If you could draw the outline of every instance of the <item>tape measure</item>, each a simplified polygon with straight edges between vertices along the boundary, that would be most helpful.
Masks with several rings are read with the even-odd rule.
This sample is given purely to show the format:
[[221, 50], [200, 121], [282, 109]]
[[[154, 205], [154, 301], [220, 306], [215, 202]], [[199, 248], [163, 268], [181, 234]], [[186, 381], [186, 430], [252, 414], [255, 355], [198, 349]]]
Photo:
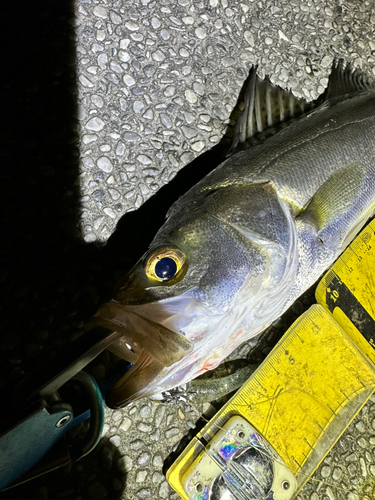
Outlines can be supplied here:
[[335, 320], [346, 332], [366, 356], [375, 364], [375, 218], [359, 235], [327, 273], [316, 288], [316, 300], [330, 312]]
[[375, 343], [372, 339], [375, 334], [374, 296], [375, 292], [375, 221], [368, 225], [327, 273], [318, 286], [316, 296], [319, 303], [314, 305], [292, 325], [262, 364], [244, 385], [195, 437], [167, 473], [167, 481], [184, 500], [288, 500], [294, 498], [328, 452], [375, 390]]

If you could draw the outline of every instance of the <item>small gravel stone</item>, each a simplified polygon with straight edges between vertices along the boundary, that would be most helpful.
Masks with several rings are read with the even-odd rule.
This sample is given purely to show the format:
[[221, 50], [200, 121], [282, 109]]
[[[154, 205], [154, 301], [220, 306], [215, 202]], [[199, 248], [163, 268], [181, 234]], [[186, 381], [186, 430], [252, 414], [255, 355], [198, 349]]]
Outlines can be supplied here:
[[356, 428], [359, 432], [364, 433], [366, 431], [366, 427], [363, 421], [359, 420], [361, 421], [358, 421], [355, 425]]
[[199, 95], [202, 96], [205, 94], [205, 88], [203, 84], [196, 82], [194, 82], [193, 87], [194, 92]]
[[144, 442], [142, 440], [138, 439], [133, 441], [130, 444], [130, 449], [134, 450], [138, 450], [142, 448], [144, 446]]
[[250, 46], [254, 46], [254, 38], [253, 34], [249, 31], [245, 31], [244, 36], [244, 37], [246, 41]]
[[141, 139], [139, 135], [133, 132], [126, 132], [123, 137], [126, 142], [139, 142]]
[[350, 476], [353, 478], [358, 475], [357, 466], [359, 464], [355, 463], [351, 463], [348, 467], [347, 470]]
[[86, 123], [86, 128], [89, 130], [97, 131], [101, 131], [103, 129], [105, 124], [103, 120], [102, 119], [98, 117], [95, 117], [91, 119]]
[[152, 476], [152, 481], [153, 483], [157, 483], [161, 481], [165, 477], [159, 472], [157, 471], [156, 470]]
[[116, 435], [112, 436], [109, 440], [114, 446], [119, 447], [121, 443], [121, 439], [119, 435]]
[[204, 29], [202, 28], [196, 28], [195, 31], [195, 33], [197, 37], [198, 38], [202, 40], [206, 38], [206, 33]]
[[94, 87], [94, 84], [84, 75], [80, 75], [79, 78], [80, 83], [84, 86], [90, 88]]
[[331, 472], [331, 468], [328, 466], [323, 466], [321, 469], [321, 476], [324, 478], [328, 478], [330, 476]]
[[148, 472], [144, 470], [140, 471], [139, 471], [136, 476], [136, 482], [140, 483], [141, 482], [145, 481], [145, 480], [147, 476]]
[[154, 114], [152, 109], [148, 109], [143, 115], [143, 117], [149, 120], [152, 120], [154, 118]]
[[158, 428], [160, 425], [164, 417], [166, 410], [166, 409], [165, 405], [158, 405], [158, 406], [155, 412], [154, 423], [155, 428]]
[[346, 457], [345, 460], [348, 462], [357, 462], [357, 455], [354, 453], [352, 453]]
[[130, 54], [127, 51], [121, 50], [119, 52], [119, 59], [123, 62], [125, 63], [129, 61], [131, 58]]
[[140, 163], [144, 165], [148, 165], [152, 164], [152, 162], [151, 158], [145, 155], [139, 155], [138, 154], [137, 159]]
[[177, 427], [173, 427], [169, 429], [165, 432], [165, 435], [168, 440], [169, 439], [175, 436], [180, 432], [178, 428]]
[[163, 113], [160, 113], [159, 118], [160, 116], [160, 120], [163, 126], [168, 129], [171, 129], [173, 124], [172, 123], [172, 122], [168, 115]]
[[206, 144], [202, 141], [198, 141], [194, 143], [193, 142], [191, 146], [193, 150], [198, 152], [202, 151], [205, 145]]
[[232, 57], [223, 57], [221, 60], [222, 65], [225, 67], [229, 67], [235, 64], [236, 60]]
[[154, 432], [149, 435], [150, 439], [153, 441], [158, 441], [160, 438], [160, 429], [156, 429]]
[[145, 106], [143, 102], [141, 101], [135, 101], [133, 105], [133, 109], [136, 114], [138, 114], [142, 112]]
[[161, 26], [161, 22], [159, 18], [155, 17], [154, 16], [151, 20], [151, 24], [153, 28], [157, 29]]
[[130, 30], [133, 31], [138, 31], [139, 29], [139, 28], [138, 24], [135, 23], [131, 21], [129, 21], [125, 23], [125, 27]]
[[188, 102], [192, 103], [192, 104], [196, 103], [198, 99], [196, 95], [192, 90], [188, 89], [185, 92], [185, 96]]
[[144, 488], [140, 490], [139, 490], [136, 494], [138, 498], [143, 499], [149, 498], [151, 495], [151, 490], [148, 488]]
[[159, 455], [155, 455], [153, 459], [153, 465], [156, 467], [161, 468], [163, 465], [163, 460], [161, 456]]
[[96, 141], [98, 138], [99, 137], [95, 134], [85, 134], [82, 138], [82, 142], [85, 144], [89, 144]]
[[132, 422], [131, 421], [129, 418], [125, 416], [119, 428], [121, 430], [125, 432], [130, 428]]
[[113, 170], [113, 166], [111, 162], [108, 157], [104, 156], [102, 157], [100, 157], [97, 162], [97, 166], [103, 171], [107, 173], [109, 173]]
[[167, 498], [168, 495], [170, 491], [169, 485], [168, 485], [167, 481], [165, 481], [160, 485], [159, 492], [159, 496], [162, 498]]
[[191, 162], [194, 158], [194, 156], [192, 152], [185, 152], [187, 153], [183, 153], [180, 157], [180, 161], [185, 165]]
[[323, 68], [326, 68], [331, 66], [332, 64], [332, 57], [327, 55], [325, 56], [324, 56], [320, 63]]
[[163, 93], [165, 97], [170, 97], [174, 96], [176, 91], [176, 87], [174, 86], [167, 86], [164, 91]]
[[149, 424], [143, 423], [145, 422], [141, 422], [138, 424], [138, 428], [141, 432], [150, 433], [152, 429], [152, 426]]
[[149, 418], [151, 415], [151, 410], [150, 406], [146, 405], [144, 405], [140, 408], [139, 413], [139, 415], [143, 418]]
[[103, 19], [106, 19], [108, 16], [107, 10], [104, 7], [100, 6], [95, 6], [93, 10], [93, 13], [94, 15]]
[[124, 143], [120, 142], [118, 142], [116, 147], [115, 154], [119, 156], [123, 156], [123, 155], [125, 151], [125, 147]]
[[108, 191], [112, 199], [115, 201], [119, 199], [121, 195], [119, 191], [115, 189], [111, 188], [107, 190]]
[[152, 58], [156, 61], [161, 62], [165, 60], [165, 54], [160, 50], [156, 50], [156, 51], [152, 53]]
[[190, 139], [196, 136], [197, 135], [197, 131], [194, 129], [190, 127], [184, 126], [182, 126], [181, 129], [184, 135], [187, 139]]
[[[114, 219], [116, 218], [116, 215], [112, 208], [108, 207], [107, 207], [103, 209], [103, 212], [111, 218]], [[114, 436], [115, 442], [117, 442], [117, 438], [115, 437]]]
[[148, 452], [142, 452], [139, 456], [137, 461], [138, 465], [142, 466], [146, 466], [150, 462], [151, 456], [152, 455]]
[[335, 467], [332, 474], [332, 478], [336, 481], [340, 480], [342, 476], [343, 472], [341, 468], [337, 467]]
[[122, 416], [122, 412], [118, 410], [117, 410], [113, 412], [111, 418], [112, 422], [119, 422], [117, 421], [121, 420]]
[[134, 86], [136, 82], [134, 78], [131, 75], [127, 74], [123, 76], [123, 80], [125, 84], [129, 87]]
[[163, 40], [165, 40], [165, 41], [169, 39], [170, 38], [170, 34], [168, 30], [164, 29], [163, 28], [160, 32], [160, 34]]
[[108, 58], [106, 54], [100, 54], [97, 59], [99, 67], [103, 70], [106, 69], [108, 60]]
[[360, 457], [360, 464], [361, 474], [363, 477], [367, 477], [367, 470], [365, 460], [362, 458], [364, 457]]
[[119, 64], [114, 61], [111, 61], [110, 66], [111, 70], [119, 74], [123, 73], [123, 69], [122, 68]]
[[365, 440], [362, 436], [361, 438], [359, 438], [357, 442], [358, 442], [358, 444], [361, 448], [366, 449], [368, 446], [368, 442], [367, 444], [366, 438]]
[[183, 23], [187, 25], [193, 25], [194, 23], [194, 18], [190, 16], [187, 16], [182, 18]]

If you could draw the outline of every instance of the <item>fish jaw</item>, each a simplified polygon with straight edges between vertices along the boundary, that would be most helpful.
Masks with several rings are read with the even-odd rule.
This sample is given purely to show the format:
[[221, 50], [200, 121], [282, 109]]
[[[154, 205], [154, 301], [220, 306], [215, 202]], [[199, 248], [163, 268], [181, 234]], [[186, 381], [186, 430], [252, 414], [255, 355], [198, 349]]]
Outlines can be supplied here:
[[121, 357], [130, 361], [135, 361], [133, 366], [129, 371], [111, 390], [107, 396], [106, 401], [109, 406], [113, 408], [121, 406], [133, 400], [159, 393], [166, 389], [180, 384], [180, 374], [176, 373], [192, 363], [192, 359], [199, 357], [199, 349], [205, 342], [220, 319], [210, 316], [205, 306], [189, 296], [175, 298], [137, 306], [129, 306], [113, 301], [103, 304], [94, 317], [94, 323], [109, 328], [119, 331], [123, 334], [122, 338], [111, 346], [110, 350]]

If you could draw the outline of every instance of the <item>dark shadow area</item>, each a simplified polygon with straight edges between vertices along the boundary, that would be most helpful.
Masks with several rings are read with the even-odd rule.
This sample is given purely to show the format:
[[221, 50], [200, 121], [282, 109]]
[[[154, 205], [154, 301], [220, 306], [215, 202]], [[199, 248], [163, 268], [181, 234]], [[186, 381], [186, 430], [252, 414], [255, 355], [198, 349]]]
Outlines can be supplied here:
[[1, 498], [5, 500], [46, 500], [63, 498], [68, 500], [79, 498], [105, 498], [109, 500], [120, 500], [126, 484], [126, 466], [124, 460], [119, 451], [108, 439], [103, 438], [92, 453], [75, 463], [66, 466], [23, 484], [0, 493]]
[[[1, 87], [1, 100], [6, 132], [0, 136], [2, 195], [3, 206], [2, 210], [1, 277], [3, 299], [0, 304], [0, 381], [18, 380], [28, 373], [52, 352], [58, 352], [69, 340], [72, 333], [82, 327], [84, 321], [93, 314], [101, 301], [110, 295], [114, 283], [143, 253], [161, 224], [170, 205], [207, 173], [221, 162], [226, 145], [224, 141], [191, 163], [138, 210], [124, 215], [106, 246], [89, 245], [82, 241], [80, 230], [80, 194], [77, 179], [79, 162], [78, 137], [76, 131], [77, 92], [75, 66], [75, 44], [73, 2], [44, 1], [36, 5], [26, 4], [19, 8], [11, 4], [6, 7], [3, 36], [7, 49], [2, 60], [5, 71]], [[17, 31], [12, 23], [17, 20]]]
[[[51, 353], [59, 353], [69, 341], [70, 337], [96, 309], [99, 301], [100, 277], [100, 252], [98, 248], [82, 242], [79, 227], [80, 193], [76, 181], [79, 174], [78, 136], [76, 130], [77, 93], [75, 63], [74, 2], [50, 1], [7, 3], [2, 6], [2, 56], [1, 103], [3, 127], [0, 137], [1, 171], [1, 222], [2, 234], [0, 247], [2, 299], [0, 303], [0, 382], [14, 384], [48, 359]], [[102, 441], [94, 452], [70, 467], [58, 470], [1, 494], [1, 498], [49, 499], [86, 497], [101, 488], [107, 491], [106, 498], [120, 498], [125, 485], [125, 477], [119, 453], [113, 445]], [[2, 405], [6, 408], [7, 400], [3, 397]]]
[[74, 321], [79, 321], [79, 309], [88, 300], [82, 296], [81, 289], [90, 282], [84, 255], [90, 250], [80, 241], [79, 222], [79, 189], [75, 184], [78, 174], [78, 137], [76, 131], [76, 99], [75, 46], [73, 26], [73, 2], [48, 1], [18, 5], [11, 2], [4, 6], [3, 33], [6, 48], [2, 62], [4, 69], [1, 92], [2, 114], [7, 132], [1, 136], [3, 210], [2, 214], [1, 273], [3, 296], [0, 313], [1, 353], [1, 379], [17, 377], [30, 370], [47, 354], [66, 342], [66, 331], [74, 327]]

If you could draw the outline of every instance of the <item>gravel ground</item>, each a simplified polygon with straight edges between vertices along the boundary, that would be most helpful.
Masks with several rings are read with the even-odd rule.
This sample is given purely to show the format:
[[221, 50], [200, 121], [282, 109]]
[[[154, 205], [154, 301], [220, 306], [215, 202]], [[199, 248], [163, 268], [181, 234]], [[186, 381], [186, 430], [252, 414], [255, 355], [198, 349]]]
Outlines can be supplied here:
[[[109, 294], [112, 286], [147, 247], [170, 204], [220, 160], [225, 143], [221, 141], [251, 63], [259, 63], [259, 74], [284, 88], [290, 88], [295, 95], [313, 101], [325, 88], [333, 59], [340, 56], [373, 75], [375, 47], [373, 1], [233, 1], [225, 0], [131, 1], [79, 0], [62, 5], [57, 1], [19, 8], [7, 6], [3, 35], [7, 44], [3, 64], [7, 75], [2, 84], [3, 117], [8, 131], [0, 139], [5, 168], [2, 173], [4, 206], [1, 280], [5, 296], [1, 306], [1, 380], [15, 380], [67, 344], [71, 336]], [[106, 410], [105, 434], [97, 450], [80, 462], [4, 494], [4, 498], [58, 499], [177, 499], [165, 480], [163, 472], [174, 449], [210, 405], [188, 405], [182, 401], [162, 404], [144, 400], [117, 411]], [[373, 490], [375, 471], [375, 399], [370, 400], [299, 495], [298, 500], [362, 499]], [[111, 357], [105, 352], [90, 368], [100, 381], [110, 371]], [[297, 302], [291, 314], [299, 315], [308, 304], [309, 300]], [[245, 358], [255, 342], [236, 353]], [[290, 319], [280, 321], [276, 330], [283, 330]]]

